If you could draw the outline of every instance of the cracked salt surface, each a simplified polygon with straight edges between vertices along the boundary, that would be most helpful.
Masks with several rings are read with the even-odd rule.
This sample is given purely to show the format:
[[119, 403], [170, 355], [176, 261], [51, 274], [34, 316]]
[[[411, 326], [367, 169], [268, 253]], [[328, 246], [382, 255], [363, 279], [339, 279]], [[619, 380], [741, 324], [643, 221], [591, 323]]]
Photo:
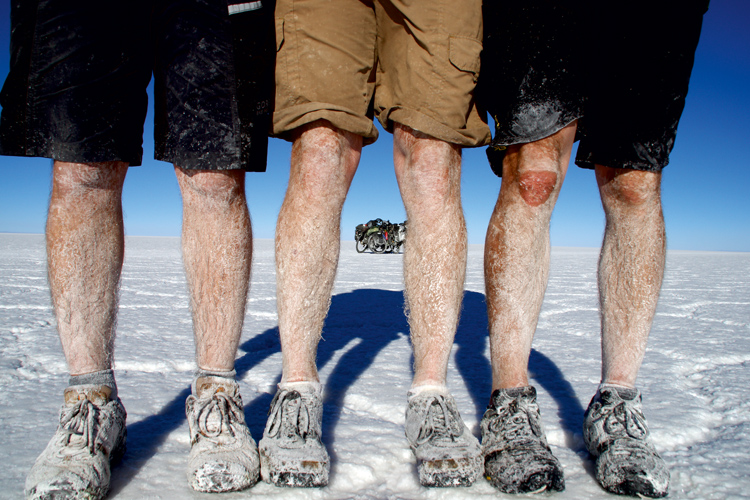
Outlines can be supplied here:
[[[644, 407], [656, 444], [672, 470], [671, 499], [750, 498], [750, 384], [750, 253], [670, 252], [662, 295], [639, 383], [644, 395]], [[481, 478], [472, 488], [429, 489], [418, 486], [414, 461], [403, 434], [403, 414], [413, 363], [403, 310], [402, 255], [356, 254], [353, 242], [344, 242], [332, 305], [319, 350], [320, 374], [325, 388], [324, 439], [333, 460], [329, 487], [312, 490], [290, 490], [259, 484], [247, 492], [224, 494], [220, 498], [337, 499], [432, 499], [505, 498]], [[158, 499], [212, 498], [189, 490], [185, 477], [189, 443], [184, 408], [194, 365], [192, 331], [177, 238], [128, 238], [123, 276], [116, 359], [119, 393], [128, 411], [128, 450], [122, 464], [114, 469], [111, 499]], [[0, 452], [5, 458], [0, 480], [0, 498], [21, 498], [25, 475], [53, 433], [67, 378], [46, 286], [45, 256], [42, 236], [0, 234], [0, 423]], [[548, 496], [559, 500], [617, 498], [602, 491], [592, 477], [593, 464], [584, 453], [580, 429], [584, 409], [596, 388], [600, 372], [595, 250], [554, 248], [549, 286], [530, 362], [548, 438], [565, 471], [567, 490]], [[252, 284], [237, 367], [248, 424], [255, 438], [260, 438], [281, 366], [278, 340], [272, 241], [257, 241]], [[482, 247], [471, 246], [464, 307], [449, 371], [449, 383], [465, 422], [475, 434], [491, 389], [482, 276]]]

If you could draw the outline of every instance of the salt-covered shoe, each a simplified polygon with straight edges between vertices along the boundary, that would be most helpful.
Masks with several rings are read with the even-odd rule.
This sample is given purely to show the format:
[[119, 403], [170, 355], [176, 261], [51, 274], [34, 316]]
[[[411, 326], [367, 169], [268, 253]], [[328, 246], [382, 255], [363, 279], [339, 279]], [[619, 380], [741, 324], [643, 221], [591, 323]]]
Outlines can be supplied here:
[[562, 466], [552, 453], [545, 437], [534, 387], [528, 386], [521, 388], [495, 390], [481, 421], [482, 441], [482, 448], [485, 464], [485, 475], [490, 483], [504, 493], [537, 493], [547, 490], [562, 491], [565, 487]]
[[603, 488], [614, 493], [651, 498], [667, 496], [670, 477], [668, 469], [650, 441], [647, 423], [642, 411], [642, 399], [639, 390], [609, 385], [601, 385], [585, 413], [583, 430], [584, 440], [591, 455], [596, 458], [596, 478]]
[[463, 422], [459, 413], [454, 399], [445, 387], [421, 387], [417, 393], [410, 393], [406, 413], [405, 431], [408, 442], [417, 460], [417, 466], [420, 483], [425, 486], [470, 486], [481, 474], [481, 457], [479, 443]]
[[90, 500], [103, 498], [108, 493], [110, 482], [110, 464], [118, 460], [124, 452], [126, 437], [126, 412], [118, 397], [111, 398], [113, 390], [106, 386], [94, 386], [83, 385], [67, 387], [64, 394], [65, 402], [60, 412], [60, 423], [51, 441], [35, 463], [26, 479], [25, 491], [28, 499]]
[[204, 492], [223, 492], [240, 490], [250, 487], [258, 481], [259, 473], [259, 459], [256, 445], [245, 423], [243, 407], [238, 384], [232, 379], [222, 377], [207, 376], [196, 379], [193, 388], [193, 393], [186, 400], [186, 411], [191, 441], [191, 449], [188, 461], [187, 476], [188, 482], [193, 489]]
[[330, 461], [325, 447], [321, 441], [322, 411], [323, 411], [320, 384], [304, 382], [281, 384], [270, 406], [269, 415], [263, 437], [259, 443], [261, 463], [261, 475], [263, 480], [277, 486], [300, 487], [320, 487], [328, 484]]

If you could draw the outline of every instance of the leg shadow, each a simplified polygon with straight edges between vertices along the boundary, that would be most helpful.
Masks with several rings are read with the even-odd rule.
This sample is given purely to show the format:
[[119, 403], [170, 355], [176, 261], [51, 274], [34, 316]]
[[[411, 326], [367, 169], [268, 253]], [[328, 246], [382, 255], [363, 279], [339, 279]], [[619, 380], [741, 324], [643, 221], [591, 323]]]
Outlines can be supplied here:
[[[345, 397], [349, 389], [372, 364], [378, 354], [392, 342], [404, 336], [409, 329], [403, 310], [403, 292], [372, 289], [359, 289], [352, 292], [337, 295], [333, 297], [329, 314], [323, 332], [323, 338], [318, 349], [318, 366], [321, 368], [331, 361], [336, 352], [344, 348], [354, 340], [359, 340], [358, 344], [351, 348], [341, 356], [327, 379], [325, 386], [325, 408], [323, 422], [323, 439], [330, 453], [335, 429], [340, 420]], [[336, 458], [332, 453], [331, 459], [335, 462]]]
[[[160, 412], [128, 426], [127, 448], [120, 467], [113, 470], [112, 496], [121, 490], [146, 464], [150, 458], [154, 456], [169, 434], [182, 425], [186, 421], [185, 402], [191, 391], [188, 386], [164, 406]], [[278, 328], [272, 328], [246, 341], [239, 349], [247, 352], [237, 360], [235, 365], [238, 380], [259, 363], [280, 350]], [[262, 394], [245, 407], [246, 418], [254, 436], [262, 435], [265, 424], [264, 417], [273, 395]], [[186, 449], [186, 464], [188, 450]]]
[[[456, 347], [455, 362], [475, 404], [477, 420], [481, 419], [491, 394], [492, 378], [490, 361], [484, 352], [488, 352], [488, 328], [485, 295], [475, 292], [465, 292], [463, 310], [455, 341]], [[529, 370], [535, 384], [545, 389], [556, 403], [561, 426], [566, 433], [568, 446], [575, 449], [580, 448], [580, 438], [584, 409], [576, 396], [572, 386], [558, 367], [551, 359], [533, 348], [529, 360]]]
[[[333, 297], [318, 351], [318, 365], [321, 369], [341, 350], [354, 340], [360, 339], [359, 343], [340, 358], [328, 379], [325, 389], [325, 408], [323, 426], [323, 438], [330, 452], [334, 430], [340, 418], [344, 398], [348, 390], [371, 365], [378, 353], [390, 343], [404, 335], [409, 330], [403, 311], [403, 293], [376, 289], [360, 289], [352, 292], [337, 295]], [[150, 458], [154, 456], [169, 434], [185, 422], [185, 401], [191, 391], [187, 387], [165, 405], [160, 412], [128, 426], [128, 445], [122, 464], [113, 471], [112, 496], [121, 490], [146, 464]], [[238, 379], [242, 379], [253, 368], [268, 357], [280, 352], [280, 345], [278, 328], [272, 328], [249, 339], [240, 346], [241, 355], [235, 364]], [[244, 410], [247, 424], [253, 436], [258, 440], [262, 436], [266, 421], [267, 413], [274, 395], [263, 393], [245, 404]], [[281, 377], [281, 365], [278, 372], [277, 384]]]
[[[474, 410], [479, 421], [484, 413], [490, 396], [492, 384], [492, 375], [490, 362], [488, 357], [485, 353], [488, 349], [488, 331], [485, 295], [477, 292], [467, 291], [464, 295], [462, 312], [455, 338], [455, 363], [466, 385], [475, 406]], [[477, 428], [474, 434], [478, 434]]]

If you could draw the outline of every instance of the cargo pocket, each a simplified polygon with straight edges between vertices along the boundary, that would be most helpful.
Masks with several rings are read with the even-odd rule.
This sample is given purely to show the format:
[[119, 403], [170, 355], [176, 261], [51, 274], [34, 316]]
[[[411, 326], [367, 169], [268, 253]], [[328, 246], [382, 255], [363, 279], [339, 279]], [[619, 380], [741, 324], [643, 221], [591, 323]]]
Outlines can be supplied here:
[[478, 77], [480, 68], [480, 57], [482, 49], [482, 44], [477, 39], [465, 37], [449, 36], [449, 58], [453, 66], [462, 71], [472, 73], [475, 83]]

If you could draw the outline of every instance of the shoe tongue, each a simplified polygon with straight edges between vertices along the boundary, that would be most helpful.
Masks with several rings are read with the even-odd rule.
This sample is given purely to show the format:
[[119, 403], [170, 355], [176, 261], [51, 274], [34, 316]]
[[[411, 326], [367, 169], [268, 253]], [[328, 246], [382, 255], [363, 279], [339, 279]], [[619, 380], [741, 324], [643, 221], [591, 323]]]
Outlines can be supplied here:
[[504, 389], [495, 390], [492, 395], [490, 404], [498, 408], [507, 404], [508, 401], [515, 399], [529, 399], [535, 397], [536, 393], [534, 387], [530, 386], [525, 387]]
[[208, 377], [201, 377], [195, 380], [193, 394], [199, 398], [210, 395], [214, 392], [224, 392], [230, 397], [234, 397], [238, 389], [235, 381], [222, 377], [206, 376]]
[[99, 386], [82, 385], [78, 386], [72, 386], [67, 388], [64, 393], [64, 398], [66, 406], [72, 406], [85, 399], [93, 403], [98, 406], [104, 405], [110, 401], [113, 392], [111, 388], [107, 386]]
[[628, 401], [631, 401], [637, 398], [638, 394], [638, 389], [611, 385], [604, 385], [600, 388], [600, 392], [603, 400], [608, 400], [613, 399], [613, 397]]

